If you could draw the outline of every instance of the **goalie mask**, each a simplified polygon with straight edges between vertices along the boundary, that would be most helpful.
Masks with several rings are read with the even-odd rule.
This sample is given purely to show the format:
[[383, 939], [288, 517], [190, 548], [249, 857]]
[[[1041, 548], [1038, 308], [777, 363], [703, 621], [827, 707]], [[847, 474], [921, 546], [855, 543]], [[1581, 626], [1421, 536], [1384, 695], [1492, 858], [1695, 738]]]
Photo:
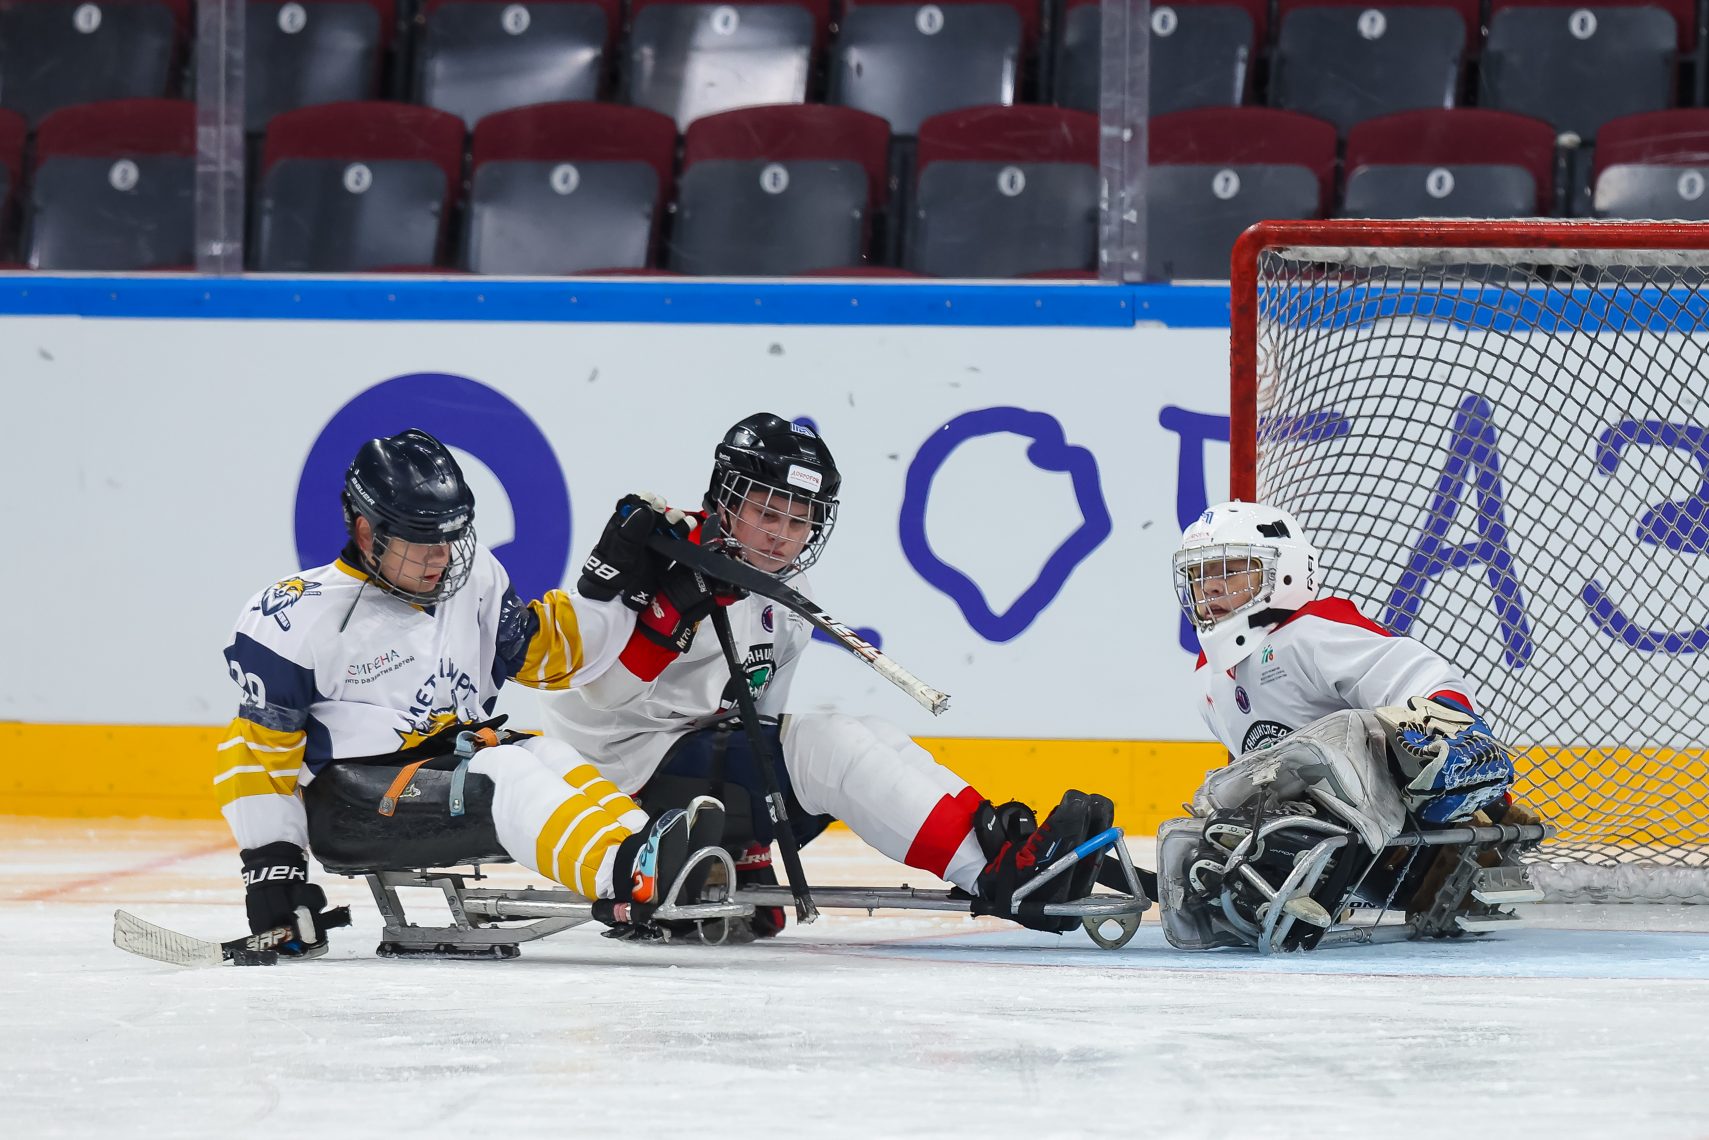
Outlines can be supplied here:
[[[373, 439], [364, 444], [347, 470], [342, 497], [346, 524], [364, 569], [375, 586], [412, 604], [429, 605], [448, 599], [465, 584], [471, 571], [475, 546], [474, 498], [454, 457], [440, 441], [417, 428], [393, 436]], [[358, 517], [368, 520], [373, 536], [370, 550], [363, 551], [356, 539]]]
[[1317, 554], [1297, 521], [1287, 512], [1266, 505], [1234, 501], [1211, 507], [1185, 531], [1172, 563], [1178, 601], [1196, 630], [1208, 664], [1222, 671], [1233, 668], [1258, 648], [1266, 633], [1317, 596]]
[[734, 425], [715, 450], [714, 470], [704, 503], [727, 550], [751, 565], [785, 580], [817, 562], [836, 520], [840, 474], [826, 444], [813, 429], [770, 413], [757, 413]]

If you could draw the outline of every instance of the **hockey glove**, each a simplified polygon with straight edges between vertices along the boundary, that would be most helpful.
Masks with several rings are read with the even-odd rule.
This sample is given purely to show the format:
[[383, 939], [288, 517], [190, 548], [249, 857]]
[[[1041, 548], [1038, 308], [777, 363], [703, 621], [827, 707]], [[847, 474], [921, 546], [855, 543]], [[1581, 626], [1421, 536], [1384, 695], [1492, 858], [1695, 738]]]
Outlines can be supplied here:
[[[316, 916], [327, 907], [327, 900], [323, 888], [308, 881], [305, 851], [293, 843], [279, 841], [241, 852], [248, 922], [252, 933], [259, 934], [280, 926], [298, 923], [298, 908], [306, 907]], [[276, 948], [280, 953], [293, 956], [313, 956], [326, 950], [325, 933], [317, 929], [312, 943], [292, 942]]]
[[668, 507], [660, 496], [649, 494], [629, 494], [619, 501], [600, 538], [582, 567], [576, 590], [584, 597], [603, 602], [619, 596], [627, 607], [640, 613], [651, 604], [669, 561], [648, 548], [648, 539], [655, 534], [686, 539], [699, 520], [676, 508]]
[[1426, 823], [1442, 824], [1461, 820], [1504, 797], [1516, 779], [1512, 753], [1494, 737], [1483, 717], [1452, 698], [1413, 698], [1404, 706], [1375, 710], [1389, 735], [1391, 748], [1404, 784], [1402, 791], [1409, 807]]
[[691, 647], [697, 624], [717, 606], [728, 606], [746, 596], [746, 591], [706, 577], [686, 565], [676, 563], [665, 573], [660, 586], [650, 605], [640, 612], [633, 632], [619, 659], [626, 669], [643, 681], [652, 681], [675, 659]]

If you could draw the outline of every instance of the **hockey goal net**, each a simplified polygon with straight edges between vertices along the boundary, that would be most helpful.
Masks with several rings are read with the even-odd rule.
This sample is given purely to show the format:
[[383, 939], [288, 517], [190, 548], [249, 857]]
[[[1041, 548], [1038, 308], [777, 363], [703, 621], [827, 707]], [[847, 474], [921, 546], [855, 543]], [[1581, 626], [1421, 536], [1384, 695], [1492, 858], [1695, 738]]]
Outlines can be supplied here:
[[1352, 598], [1378, 622], [1430, 644], [1471, 674], [1493, 729], [1521, 753], [1518, 795], [1560, 828], [1540, 854], [1535, 876], [1552, 898], [1709, 902], [1709, 224], [1568, 222], [1331, 222], [1265, 223], [1246, 233], [1233, 254], [1231, 493], [1294, 511], [1320, 549], [1326, 588]]

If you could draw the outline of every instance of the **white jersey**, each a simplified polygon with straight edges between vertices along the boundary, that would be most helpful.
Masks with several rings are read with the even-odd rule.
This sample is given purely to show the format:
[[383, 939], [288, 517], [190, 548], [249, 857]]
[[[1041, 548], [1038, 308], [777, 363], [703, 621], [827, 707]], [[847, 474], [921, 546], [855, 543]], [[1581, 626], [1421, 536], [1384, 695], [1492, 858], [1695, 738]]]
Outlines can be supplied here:
[[[736, 706], [729, 670], [710, 619], [702, 622], [688, 651], [671, 662], [653, 682], [643, 682], [620, 666], [577, 688], [547, 695], [542, 699], [547, 735], [568, 741], [622, 791], [632, 795], [647, 783], [672, 745], [683, 735], [710, 722], [718, 713]], [[762, 716], [781, 716], [795, 661], [811, 641], [812, 627], [792, 611], [763, 597], [751, 594], [727, 608], [736, 647]], [[809, 591], [805, 579], [797, 576], [790, 584], [805, 596]]]
[[240, 846], [248, 848], [283, 839], [306, 847], [306, 826], [295, 790], [331, 761], [385, 756], [420, 743], [433, 734], [491, 717], [500, 688], [510, 678], [535, 688], [562, 688], [598, 675], [614, 662], [633, 627], [633, 614], [619, 603], [590, 602], [553, 590], [540, 601], [524, 603], [517, 597], [501, 564], [485, 547], [477, 546], [468, 582], [446, 601], [424, 608], [386, 594], [345, 558], [274, 583], [244, 606], [225, 654], [229, 671], [242, 690], [241, 707], [220, 747], [215, 787]]
[[1409, 697], [1447, 695], [1474, 707], [1471, 683], [1456, 667], [1413, 638], [1395, 635], [1363, 616], [1351, 601], [1332, 597], [1311, 601], [1269, 632], [1258, 649], [1229, 671], [1211, 669], [1202, 653], [1196, 668], [1205, 693], [1200, 711], [1211, 731], [1235, 757], [1273, 743], [1291, 732], [1333, 712], [1398, 705]]

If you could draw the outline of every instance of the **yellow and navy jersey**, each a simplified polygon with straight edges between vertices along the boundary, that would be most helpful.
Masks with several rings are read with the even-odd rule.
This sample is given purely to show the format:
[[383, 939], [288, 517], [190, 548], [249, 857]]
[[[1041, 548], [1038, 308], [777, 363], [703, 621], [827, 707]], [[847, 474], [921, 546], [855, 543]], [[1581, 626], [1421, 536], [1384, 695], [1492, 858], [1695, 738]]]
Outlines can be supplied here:
[[420, 743], [440, 731], [491, 717], [501, 686], [509, 679], [539, 689], [561, 689], [593, 679], [613, 664], [632, 630], [634, 614], [618, 602], [595, 602], [554, 590], [538, 601], [523, 602], [512, 589], [506, 571], [488, 549], [478, 546], [469, 580], [452, 598], [427, 608], [408, 603], [371, 585], [349, 549], [341, 559], [275, 583], [252, 598], [240, 614], [225, 654], [228, 670], [242, 693], [237, 715], [219, 748], [214, 784], [226, 818], [243, 849], [283, 839], [307, 847], [306, 823], [296, 789], [333, 760], [382, 756]]

